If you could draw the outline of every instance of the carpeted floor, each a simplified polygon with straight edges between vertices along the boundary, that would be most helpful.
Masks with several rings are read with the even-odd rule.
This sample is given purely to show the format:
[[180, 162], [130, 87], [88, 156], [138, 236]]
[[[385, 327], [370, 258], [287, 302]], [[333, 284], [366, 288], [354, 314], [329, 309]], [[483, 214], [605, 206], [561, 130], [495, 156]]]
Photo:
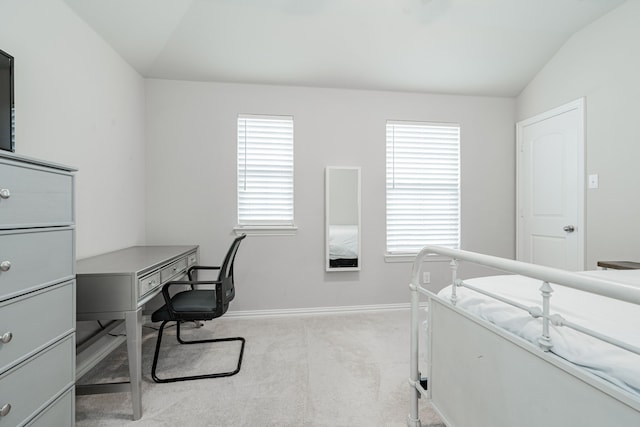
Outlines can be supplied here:
[[[183, 329], [184, 338], [242, 336], [246, 338], [245, 354], [241, 372], [232, 377], [163, 384], [155, 384], [149, 375], [157, 331], [146, 326], [143, 330], [143, 418], [133, 423], [129, 393], [118, 393], [76, 397], [76, 422], [78, 427], [95, 426], [155, 426], [208, 427], [213, 426], [290, 427], [377, 427], [406, 426], [409, 409], [408, 360], [409, 314], [408, 310], [250, 318], [228, 316], [208, 322], [200, 329], [186, 324]], [[171, 327], [163, 343], [158, 371], [160, 377], [176, 374], [206, 373], [218, 369], [234, 369], [239, 343], [180, 345], [175, 341], [175, 327]], [[87, 383], [103, 381], [127, 380], [128, 370], [124, 344], [77, 383]], [[420, 415], [423, 426], [443, 426], [422, 398]]]

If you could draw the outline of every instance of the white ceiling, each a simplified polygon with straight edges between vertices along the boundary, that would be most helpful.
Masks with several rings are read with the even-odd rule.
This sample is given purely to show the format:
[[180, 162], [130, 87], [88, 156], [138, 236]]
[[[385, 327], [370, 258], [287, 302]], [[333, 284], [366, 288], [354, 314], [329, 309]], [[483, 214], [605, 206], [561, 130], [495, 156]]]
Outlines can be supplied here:
[[516, 96], [572, 34], [625, 1], [618, 0], [63, 0], [144, 77], [183, 80], [249, 83], [479, 95]]

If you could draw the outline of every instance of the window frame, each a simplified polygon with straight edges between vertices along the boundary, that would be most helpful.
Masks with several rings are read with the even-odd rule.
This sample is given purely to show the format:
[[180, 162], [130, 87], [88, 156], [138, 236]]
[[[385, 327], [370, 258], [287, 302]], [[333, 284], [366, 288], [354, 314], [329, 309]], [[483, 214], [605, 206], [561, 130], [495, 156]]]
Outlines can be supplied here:
[[[419, 121], [387, 120], [385, 127], [385, 231], [385, 261], [390, 262], [404, 262], [413, 261], [419, 250], [407, 245], [406, 250], [399, 248], [390, 247], [390, 227], [389, 206], [390, 174], [395, 175], [395, 170], [401, 161], [397, 162], [394, 157], [396, 152], [395, 145], [398, 141], [393, 135], [390, 141], [390, 126], [396, 126], [401, 128], [406, 125], [407, 129], [413, 127], [424, 127], [428, 134], [421, 143], [425, 142], [436, 133], [438, 127], [457, 134], [454, 139], [456, 146], [452, 149], [444, 150], [454, 152], [455, 167], [443, 168], [447, 176], [455, 175], [455, 185], [450, 185], [455, 191], [455, 213], [446, 220], [452, 220], [450, 224], [455, 224], [455, 231], [450, 234], [456, 238], [455, 243], [443, 245], [449, 247], [460, 248], [461, 244], [461, 136], [461, 127], [459, 123], [454, 123]], [[425, 158], [423, 163], [430, 168], [434, 162], [434, 158], [429, 159]], [[417, 177], [425, 178], [428, 173], [420, 173]], [[423, 190], [433, 189], [428, 182]], [[422, 246], [436, 243], [428, 241], [420, 244]], [[412, 189], [413, 192], [424, 193], [424, 191]], [[427, 260], [440, 261], [439, 257]], [[433, 141], [432, 150], [437, 142]], [[422, 230], [424, 235], [429, 232]], [[428, 196], [425, 200], [430, 203]], [[428, 151], [422, 147], [421, 150]]]
[[[237, 224], [234, 228], [235, 234], [268, 235], [291, 235], [297, 232], [295, 224], [294, 144], [294, 117], [290, 115], [244, 114], [238, 114], [236, 122], [237, 141], [236, 150], [236, 218]], [[282, 190], [291, 192], [280, 199], [286, 202], [285, 210], [290, 210], [291, 218], [270, 220], [264, 218], [253, 221], [242, 218], [242, 210], [241, 205], [243, 201], [251, 201], [251, 196], [243, 198], [241, 192], [241, 187], [251, 181], [247, 177], [247, 172], [251, 170], [247, 168], [247, 159], [251, 160], [247, 150], [247, 145], [255, 152], [260, 151], [273, 159], [274, 153], [276, 158], [281, 155], [278, 151], [283, 151], [279, 148], [270, 148], [271, 152], [255, 148], [259, 144], [256, 140], [248, 141], [246, 127], [247, 121], [256, 121], [252, 125], [257, 127], [259, 121], [290, 122], [290, 133], [281, 147], [285, 145], [290, 145], [290, 152], [277, 159], [282, 162], [279, 166], [269, 165], [286, 169], [290, 169], [285, 176], [285, 181]], [[253, 160], [262, 161], [261, 165], [264, 166], [269, 163], [269, 159], [253, 157]], [[241, 130], [243, 120], [245, 126], [243, 133]], [[270, 138], [277, 139], [272, 136], [266, 136]]]

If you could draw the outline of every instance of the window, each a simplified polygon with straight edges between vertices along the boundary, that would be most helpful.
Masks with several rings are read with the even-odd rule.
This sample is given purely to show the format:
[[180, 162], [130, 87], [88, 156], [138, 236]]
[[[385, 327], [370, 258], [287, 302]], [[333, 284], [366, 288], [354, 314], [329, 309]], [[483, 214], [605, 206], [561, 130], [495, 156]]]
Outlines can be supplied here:
[[293, 117], [287, 116], [239, 115], [238, 120], [238, 151], [237, 155], [238, 187], [238, 224], [245, 232], [247, 228], [266, 229], [280, 229], [285, 228], [294, 229], [293, 145]]
[[388, 121], [386, 127], [386, 195], [387, 255], [415, 255], [424, 245], [440, 245], [452, 248], [458, 248], [460, 239], [459, 176], [459, 161], [460, 127], [456, 124], [439, 124], [435, 123]]

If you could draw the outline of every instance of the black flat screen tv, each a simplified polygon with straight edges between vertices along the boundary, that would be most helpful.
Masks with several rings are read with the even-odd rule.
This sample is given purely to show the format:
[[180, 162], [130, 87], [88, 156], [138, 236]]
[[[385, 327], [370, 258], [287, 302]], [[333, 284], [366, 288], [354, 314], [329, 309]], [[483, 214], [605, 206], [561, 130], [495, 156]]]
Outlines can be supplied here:
[[0, 49], [0, 149], [8, 151], [15, 151], [14, 110], [14, 58]]

